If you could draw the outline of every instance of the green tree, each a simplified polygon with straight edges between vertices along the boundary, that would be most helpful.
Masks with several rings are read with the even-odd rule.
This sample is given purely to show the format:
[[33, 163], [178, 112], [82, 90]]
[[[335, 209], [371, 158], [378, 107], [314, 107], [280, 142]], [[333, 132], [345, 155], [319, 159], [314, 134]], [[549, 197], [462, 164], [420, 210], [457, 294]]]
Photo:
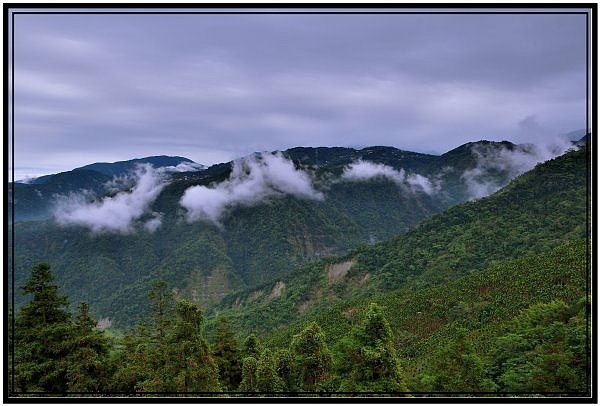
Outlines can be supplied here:
[[294, 360], [293, 367], [297, 375], [297, 386], [300, 390], [309, 391], [314, 391], [318, 390], [319, 385], [328, 379], [332, 368], [332, 355], [327, 346], [325, 340], [325, 336], [321, 328], [314, 321], [303, 330], [303, 331], [292, 338], [291, 345], [292, 356]]
[[256, 392], [258, 391], [256, 379], [256, 372], [258, 365], [258, 361], [252, 355], [247, 357], [243, 358], [242, 365], [242, 379], [238, 390], [242, 392]]
[[70, 321], [70, 313], [65, 309], [68, 305], [67, 297], [58, 293], [58, 286], [52, 283], [54, 279], [48, 263], [40, 263], [32, 269], [30, 277], [20, 288], [24, 293], [33, 295], [32, 300], [21, 308], [15, 319], [15, 355], [14, 376], [15, 386], [14, 390], [18, 392], [39, 391], [44, 392], [63, 393], [69, 390], [69, 382], [67, 366], [62, 360], [68, 356], [70, 351], [69, 343], [73, 332]]
[[163, 345], [167, 329], [169, 329], [172, 322], [172, 297], [169, 295], [167, 283], [163, 280], [157, 280], [152, 283], [152, 288], [147, 295], [151, 306], [150, 317], [152, 328], [151, 330], [153, 339], [159, 347]]
[[276, 367], [276, 362], [269, 349], [267, 349], [262, 352], [257, 364], [255, 373], [256, 377], [255, 381], [256, 383], [256, 390], [259, 392], [282, 392], [285, 388], [285, 384], [281, 377], [277, 374]]
[[420, 376], [420, 383], [423, 391], [464, 392], [491, 392], [496, 390], [496, 386], [486, 375], [486, 365], [482, 358], [476, 353], [475, 348], [468, 334], [468, 330], [461, 328], [457, 334], [457, 338], [444, 346], [431, 357], [427, 372]]
[[167, 374], [167, 353], [168, 347], [167, 334], [173, 327], [174, 321], [172, 305], [172, 299], [168, 292], [167, 283], [161, 280], [155, 280], [147, 296], [150, 303], [150, 313], [148, 317], [149, 322], [137, 326], [136, 330], [126, 335], [123, 341], [123, 347], [121, 353], [121, 359], [113, 384], [115, 390], [131, 392], [165, 392], [169, 390], [171, 377]]
[[177, 301], [175, 308], [177, 318], [172, 330], [167, 336], [166, 367], [165, 380], [170, 383], [166, 385], [169, 391], [176, 392], [215, 392], [221, 390], [218, 379], [218, 368], [211, 354], [209, 346], [201, 333], [201, 329], [203, 321], [203, 315], [201, 309], [195, 304], [185, 299]]
[[111, 342], [101, 331], [96, 328], [96, 324], [89, 312], [89, 306], [87, 302], [81, 302], [78, 307], [78, 312], [72, 326], [70, 354], [65, 358], [69, 390], [76, 392], [100, 392], [107, 391], [112, 373], [111, 365], [108, 358]]
[[542, 393], [547, 392], [580, 393], [588, 393], [589, 387], [586, 370], [590, 366], [586, 348], [586, 326], [585, 306], [581, 306], [578, 313], [577, 306], [571, 307], [559, 299], [548, 303], [541, 303], [533, 305], [516, 317], [511, 324], [512, 330], [507, 334], [497, 339], [496, 346], [492, 352], [491, 375], [498, 385], [501, 391]]
[[213, 350], [213, 355], [219, 370], [219, 380], [223, 386], [223, 390], [234, 391], [238, 388], [241, 381], [241, 363], [239, 359], [240, 355], [240, 351], [238, 347], [238, 343], [233, 333], [229, 319], [224, 315], [219, 315], [216, 322], [215, 343]]
[[340, 391], [367, 392], [401, 392], [406, 390], [400, 366], [400, 362], [395, 351], [391, 329], [381, 307], [375, 303], [371, 303], [368, 308], [361, 328], [354, 330], [353, 343], [350, 348], [350, 354], [347, 354], [350, 369], [349, 377], [343, 380], [340, 386]]
[[[166, 285], [159, 283], [153, 285], [155, 292], [148, 297], [154, 302], [150, 328], [140, 324], [137, 330], [125, 336], [121, 353], [123, 359], [115, 376], [114, 388], [121, 391], [178, 393], [195, 392], [215, 392], [221, 389], [218, 378], [218, 368], [212, 356], [208, 343], [202, 335], [201, 330], [204, 319], [201, 309], [195, 304], [185, 299], [179, 300], [173, 309], [169, 302], [170, 298], [166, 294]], [[163, 334], [162, 338], [157, 336], [159, 329]], [[175, 312], [175, 318], [170, 312]]]
[[275, 369], [278, 375], [281, 379], [283, 383], [283, 390], [288, 392], [292, 392], [297, 390], [295, 382], [294, 358], [290, 350], [286, 348], [282, 349], [278, 349], [274, 355], [275, 361]]
[[242, 354], [245, 357], [254, 357], [257, 361], [260, 357], [260, 355], [263, 350], [262, 344], [258, 338], [255, 334], [250, 334], [244, 341], [243, 345]]

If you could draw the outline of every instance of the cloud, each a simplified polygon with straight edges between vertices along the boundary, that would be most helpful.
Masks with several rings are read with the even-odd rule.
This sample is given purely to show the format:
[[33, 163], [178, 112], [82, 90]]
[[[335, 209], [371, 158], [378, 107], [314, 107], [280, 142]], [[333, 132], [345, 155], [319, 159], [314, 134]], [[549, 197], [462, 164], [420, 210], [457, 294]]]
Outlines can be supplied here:
[[[17, 174], [39, 175], [66, 170], [95, 161], [114, 161], [159, 154], [181, 155], [206, 164], [222, 162], [254, 152], [300, 146], [390, 145], [413, 151], [442, 153], [465, 142], [481, 138], [529, 141], [515, 133], [514, 124], [528, 114], [537, 116], [557, 133], [585, 127], [586, 16], [582, 14], [441, 15], [437, 14], [325, 15], [300, 14], [250, 15], [62, 15], [50, 13], [19, 16], [15, 29], [15, 125]], [[34, 173], [24, 168], [40, 166]]]
[[435, 184], [431, 182], [428, 178], [419, 174], [410, 174], [406, 176], [406, 182], [414, 188], [421, 188], [425, 193], [430, 194], [439, 191], [440, 187], [439, 184]]
[[[520, 144], [511, 149], [504, 147], [499, 149], [490, 145], [472, 144], [471, 153], [476, 157], [476, 166], [464, 172], [461, 176], [461, 180], [467, 185], [471, 199], [478, 199], [489, 195], [504, 187], [507, 183], [493, 178], [490, 174], [499, 171], [505, 173], [509, 181], [522, 174], [534, 168], [537, 164], [548, 160], [565, 153], [568, 149], [573, 148], [573, 144], [565, 137], [556, 137], [538, 138], [538, 144]], [[532, 120], [527, 118], [527, 123], [531, 124]]]
[[191, 172], [200, 171], [206, 169], [206, 166], [204, 165], [193, 162], [182, 162], [176, 166], [172, 166], [162, 167], [160, 169], [168, 173], [171, 172]]
[[[146, 215], [152, 215], [151, 219], [145, 221], [145, 228], [150, 231], [154, 231], [160, 226], [161, 216], [156, 213], [149, 213], [149, 208], [162, 190], [165, 184], [161, 175], [150, 164], [138, 165], [133, 175], [133, 186], [128, 190], [122, 190], [113, 195], [97, 200], [91, 192], [74, 193], [68, 196], [57, 196], [54, 211], [54, 217], [57, 223], [63, 226], [74, 225], [84, 226], [95, 232], [112, 232], [129, 233], [134, 231], [136, 222]], [[110, 184], [116, 187], [127, 184], [126, 179], [119, 179]]]
[[386, 178], [393, 181], [400, 186], [407, 187], [413, 191], [420, 191], [431, 194], [439, 190], [439, 184], [433, 183], [426, 177], [419, 174], [407, 174], [404, 169], [397, 170], [392, 167], [382, 164], [368, 161], [358, 160], [345, 168], [339, 180], [352, 181], [365, 181], [377, 178]]
[[155, 232], [162, 224], [162, 213], [153, 212], [152, 215], [153, 217], [145, 222], [143, 227], [151, 233]]
[[301, 199], [318, 200], [325, 198], [322, 193], [314, 189], [309, 174], [301, 170], [295, 168], [293, 162], [285, 158], [279, 151], [274, 154], [265, 153], [257, 154], [234, 161], [230, 177], [225, 181], [210, 187], [204, 186], [192, 186], [185, 191], [179, 203], [187, 210], [187, 217], [189, 221], [208, 220], [220, 226], [220, 220], [227, 210], [235, 206], [249, 206], [271, 198], [275, 198], [285, 195], [291, 195]]

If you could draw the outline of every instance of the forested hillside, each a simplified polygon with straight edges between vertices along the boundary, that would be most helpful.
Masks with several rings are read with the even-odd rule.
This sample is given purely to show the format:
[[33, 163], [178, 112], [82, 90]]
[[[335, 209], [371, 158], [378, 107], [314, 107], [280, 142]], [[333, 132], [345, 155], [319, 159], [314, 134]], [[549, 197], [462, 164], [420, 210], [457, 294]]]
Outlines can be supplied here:
[[[227, 276], [226, 270], [234, 267], [222, 229], [217, 226], [202, 228], [196, 223], [183, 223], [189, 245], [164, 245], [166, 252], [177, 251], [178, 257], [163, 264], [170, 273], [143, 272], [131, 276], [130, 295], [145, 293], [145, 305], [135, 309], [142, 323], [127, 332], [112, 328], [101, 332], [94, 326], [87, 303], [80, 304], [72, 317], [59, 281], [60, 267], [45, 264], [33, 265], [21, 285], [29, 303], [15, 311], [15, 363], [8, 378], [13, 392], [75, 392], [114, 395], [135, 393], [215, 395], [226, 391], [230, 396], [259, 394], [316, 395], [504, 396], [589, 397], [591, 393], [591, 277], [589, 149], [584, 146], [535, 167], [491, 196], [458, 205], [423, 220], [405, 233], [383, 242], [361, 246], [342, 256], [322, 258], [281, 275], [265, 274], [251, 282], [241, 273], [226, 281], [240, 290], [234, 293], [222, 292], [222, 299], [201, 307], [197, 296], [173, 283], [179, 270], [201, 261], [224, 272], [211, 274], [211, 282]], [[160, 259], [152, 255], [154, 233], [148, 233], [127, 251], [122, 249], [128, 235], [95, 235], [107, 260], [98, 270], [107, 271], [111, 250], [123, 252], [122, 263], [133, 260], [136, 250], [144, 250], [147, 269]], [[315, 210], [285, 198], [276, 202], [278, 211], [263, 214], [263, 222], [280, 211], [289, 216], [303, 210]], [[94, 295], [106, 288], [98, 278]], [[113, 280], [120, 280], [118, 267], [113, 265]], [[22, 223], [34, 233], [36, 223]], [[214, 255], [201, 249], [212, 244]], [[237, 210], [258, 210], [262, 207], [244, 207]], [[45, 247], [61, 240], [47, 239]], [[263, 230], [278, 230], [272, 223]], [[283, 204], [294, 207], [286, 213]]]
[[[411, 289], [427, 288], [462, 276], [473, 274], [496, 263], [550, 250], [570, 239], [585, 239], [589, 232], [587, 214], [589, 209], [586, 168], [588, 161], [585, 148], [569, 153], [540, 165], [515, 180], [508, 186], [490, 197], [456, 206], [425, 220], [405, 234], [385, 242], [362, 247], [342, 257], [330, 258], [299, 269], [287, 278], [277, 279], [245, 292], [228, 296], [221, 303], [219, 309], [231, 308], [232, 316], [241, 328], [249, 330], [258, 323], [275, 328], [314, 311], [322, 310], [347, 299], [368, 298], [379, 292], [402, 288]], [[287, 287], [275, 299], [271, 293], [277, 285]]]
[[[515, 151], [529, 160], [539, 159], [512, 143], [480, 142], [467, 144], [440, 156], [421, 154], [389, 147], [349, 148], [296, 148], [274, 154], [256, 154], [238, 161], [203, 168], [182, 157], [157, 157], [110, 164], [99, 163], [24, 184], [15, 184], [16, 211], [25, 219], [40, 215], [40, 200], [53, 217], [39, 221], [19, 221], [14, 224], [15, 281], [17, 286], [24, 281], [30, 268], [42, 261], [50, 262], [56, 270], [57, 281], [75, 301], [86, 300], [95, 314], [121, 328], [131, 328], [147, 309], [145, 294], [149, 282], [159, 278], [167, 281], [177, 294], [205, 307], [214, 305], [229, 293], [254, 288], [286, 275], [301, 266], [330, 256], [343, 254], [363, 244], [386, 240], [406, 231], [428, 216], [460, 202], [480, 196], [472, 188], [496, 189], [509, 182], [521, 168], [512, 155]], [[208, 195], [193, 200], [190, 190]], [[141, 164], [157, 164], [156, 168], [135, 166]], [[19, 306], [25, 299], [17, 294], [16, 302]], [[189, 208], [181, 205], [191, 200]]]

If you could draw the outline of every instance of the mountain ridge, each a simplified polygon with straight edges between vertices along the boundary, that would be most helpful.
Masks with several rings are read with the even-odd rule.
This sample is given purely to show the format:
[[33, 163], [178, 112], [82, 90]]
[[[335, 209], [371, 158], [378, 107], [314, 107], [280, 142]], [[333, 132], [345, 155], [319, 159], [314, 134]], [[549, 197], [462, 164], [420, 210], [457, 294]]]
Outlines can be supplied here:
[[[52, 200], [56, 194], [67, 194], [89, 189], [101, 197], [106, 193], [99, 184], [109, 182], [111, 177], [127, 176], [139, 164], [148, 163], [159, 168], [175, 167], [180, 164], [190, 164], [190, 166], [182, 169], [182, 173], [172, 173], [173, 180], [190, 179], [192, 184], [197, 181], [201, 184], [219, 183], [230, 176], [234, 161], [206, 166], [198, 164], [187, 158], [166, 156], [161, 155], [111, 163], [99, 162], [56, 174], [42, 176], [27, 183], [19, 183], [9, 184], [9, 211], [12, 210], [11, 190], [14, 186], [15, 199], [20, 199], [21, 206], [15, 206], [15, 221], [24, 220], [41, 220], [51, 217]], [[475, 164], [475, 159], [469, 155], [471, 150], [479, 145], [487, 145], [492, 153], [499, 148], [508, 148], [512, 150], [517, 145], [506, 141], [499, 143], [486, 141], [465, 144], [441, 155], [423, 154], [399, 149], [394, 147], [374, 146], [358, 149], [342, 147], [294, 147], [281, 152], [284, 157], [292, 160], [297, 167], [315, 167], [317, 175], [330, 172], [339, 176], [346, 166], [354, 162], [366, 161], [384, 165], [411, 173], [421, 173], [431, 176], [437, 176], [436, 172], [442, 165], [448, 166], [452, 165], [460, 170]], [[87, 178], [91, 178], [92, 172], [79, 171], [93, 171], [98, 174], [96, 179], [90, 180], [91, 188], [86, 182], [76, 181], [78, 174], [86, 173]], [[459, 184], [455, 184], [453, 194], [464, 194], [468, 192], [462, 189]], [[446, 203], [453, 204], [461, 200], [454, 199]], [[61, 181], [65, 179], [71, 179], [65, 183]], [[23, 206], [29, 209], [23, 212]], [[469, 157], [466, 165], [465, 157]]]
[[[16, 282], [20, 281], [37, 261], [46, 260], [65, 271], [56, 276], [75, 300], [88, 300], [100, 317], [114, 317], [118, 308], [124, 309], [117, 324], [123, 326], [131, 323], [142, 313], [147, 280], [163, 278], [183, 295], [193, 296], [204, 306], [212, 305], [233, 291], [252, 287], [285, 275], [303, 265], [329, 256], [342, 254], [361, 245], [385, 240], [407, 231], [424, 219], [470, 197], [464, 173], [458, 170], [444, 172], [436, 179], [434, 165], [428, 172], [422, 167], [433, 183], [441, 181], [441, 191], [429, 193], [406, 182], [420, 179], [402, 168], [384, 164], [391, 156], [412, 158], [424, 155], [426, 160], [434, 160], [432, 155], [409, 153], [388, 147], [369, 147], [362, 149], [320, 150], [322, 156], [324, 152], [343, 151], [333, 163], [311, 168], [316, 179], [327, 183], [318, 187], [325, 199], [307, 200], [280, 193], [258, 203], [233, 205], [227, 208], [218, 225], [207, 221], [189, 221], [180, 199], [187, 189], [201, 187], [213, 194], [223, 185], [232, 188], [254, 177], [243, 173], [233, 176], [235, 162], [214, 165], [200, 172], [174, 173], [151, 203], [131, 233], [94, 233], [79, 225], [59, 226], [52, 220], [15, 223]], [[478, 169], [477, 181], [494, 180], [494, 187], [508, 182], [510, 173], [500, 168], [478, 168], [479, 160], [484, 154], [471, 156], [471, 170]], [[370, 171], [380, 171], [383, 175], [362, 179], [336, 181], [353, 166], [346, 163], [360, 163], [365, 154], [380, 160], [365, 167]], [[313, 149], [294, 149], [289, 156], [295, 162], [289, 171], [310, 170]], [[81, 203], [86, 210], [97, 209], [107, 202], [114, 203], [134, 197], [135, 187], [88, 203]], [[507, 150], [502, 143], [471, 143], [455, 153], [446, 156], [448, 164], [473, 151], [473, 146], [486, 145], [491, 153]], [[249, 157], [249, 161], [260, 174], [266, 161]], [[280, 163], [285, 162], [285, 152], [271, 156]], [[99, 283], [106, 278], [118, 286]], [[90, 297], [92, 290], [101, 297]], [[234, 189], [222, 189], [228, 194]]]
[[[378, 244], [362, 246], [343, 256], [329, 258], [315, 264], [305, 266], [286, 276], [272, 280], [254, 288], [229, 295], [210, 312], [225, 313], [241, 331], [261, 333], [251, 327], [258, 325], [257, 316], [269, 326], [263, 331], [274, 331], [295, 321], [300, 325], [333, 307], [339, 312], [328, 319], [343, 318], [348, 309], [363, 306], [375, 296], [384, 296], [395, 289], [407, 292], [429, 289], [472, 275], [501, 263], [529, 256], [540, 255], [557, 247], [566, 241], [586, 239], [587, 206], [586, 197], [586, 167], [589, 163], [588, 153], [582, 148], [541, 164], [514, 180], [506, 187], [486, 198], [461, 204], [428, 217], [405, 233]], [[278, 298], [269, 298], [268, 293], [277, 284], [287, 288]], [[331, 271], [337, 267], [343, 270], [338, 278], [331, 280]], [[280, 342], [284, 342], [291, 337], [287, 335]], [[319, 323], [327, 329], [323, 320]]]

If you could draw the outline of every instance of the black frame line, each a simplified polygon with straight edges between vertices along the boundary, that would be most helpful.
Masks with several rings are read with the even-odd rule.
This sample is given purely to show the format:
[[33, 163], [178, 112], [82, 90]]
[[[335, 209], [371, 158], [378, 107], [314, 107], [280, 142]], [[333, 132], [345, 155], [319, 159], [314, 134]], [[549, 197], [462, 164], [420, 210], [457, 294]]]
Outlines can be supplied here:
[[[13, 204], [11, 214], [11, 307], [14, 313], [15, 291], [15, 263], [14, 252], [15, 230], [15, 187], [14, 169], [15, 153], [14, 130], [14, 75], [14, 22], [16, 14], [31, 15], [49, 14], [76, 15], [180, 15], [184, 14], [217, 15], [267, 14], [304, 15], [322, 14], [329, 15], [362, 15], [366, 14], [427, 15], [478, 15], [553, 14], [557, 15], [576, 14], [586, 15], [586, 136], [596, 129], [597, 119], [596, 111], [590, 111], [596, 104], [598, 94], [590, 89], [597, 81], [596, 61], [597, 53], [591, 51], [597, 39], [597, 3], [548, 3], [494, 4], [408, 3], [400, 5], [384, 3], [364, 4], [350, 3], [341, 8], [339, 3], [302, 4], [278, 4], [212, 3], [197, 5], [182, 3], [167, 4], [151, 3], [144, 5], [137, 3], [109, 4], [105, 3], [63, 4], [28, 3], [24, 4], [4, 3], [4, 56], [7, 57], [8, 33], [10, 32], [10, 74], [6, 75], [6, 63], [4, 82], [6, 90], [4, 97], [5, 134], [8, 134], [8, 83], [10, 75], [10, 136], [12, 141], [10, 148], [11, 159], [5, 159], [5, 191], [10, 191]], [[378, 403], [395, 403], [400, 399], [414, 403], [429, 403], [437, 401], [475, 403], [494, 400], [504, 403], [563, 403], [567, 400], [576, 403], [597, 403], [597, 385], [588, 378], [591, 387], [587, 394], [564, 392], [138, 392], [134, 393], [124, 392], [70, 392], [63, 394], [55, 394], [44, 392], [16, 392], [4, 387], [4, 401], [14, 403], [30, 403], [33, 399], [81, 404], [82, 399], [76, 395], [93, 395], [84, 397], [85, 402], [104, 403], [124, 400], [145, 403], [155, 403], [173, 400], [183, 403], [195, 402], [200, 398], [226, 403], [245, 401], [271, 403], [280, 403], [289, 400], [307, 402], [324, 401], [338, 403], [374, 401]], [[597, 164], [595, 142], [591, 135], [587, 147], [588, 165], [586, 203], [590, 215], [594, 214], [593, 208], [597, 207], [597, 189], [592, 187], [591, 182]], [[590, 243], [597, 234], [597, 225], [587, 222], [586, 261], [587, 265], [586, 292], [597, 295], [597, 280], [591, 271], [593, 264], [597, 264], [597, 253], [594, 249], [590, 257]], [[586, 373], [597, 376], [597, 357], [591, 357], [596, 347], [590, 337], [592, 327], [586, 330], [591, 364]], [[247, 11], [193, 11], [199, 9], [225, 9], [229, 7], [247, 9]], [[593, 320], [597, 319], [597, 303], [587, 303]], [[5, 338], [5, 346], [10, 339], [14, 350], [14, 314], [10, 321], [12, 328], [11, 337]], [[288, 9], [322, 9], [343, 9], [347, 11], [293, 11]], [[549, 394], [558, 397], [528, 397], [510, 398], [516, 395], [538, 395]], [[519, 9], [528, 9], [521, 11], [484, 11], [491, 9]], [[81, 7], [93, 9], [109, 9], [112, 11], [80, 11]], [[10, 160], [12, 183], [8, 179], [7, 168]], [[4, 202], [8, 216], [8, 192]], [[10, 355], [13, 369], [15, 355], [13, 350]], [[536, 11], [536, 9], [558, 9], [561, 11]], [[5, 319], [9, 316], [5, 298]], [[5, 222], [5, 238], [10, 233]], [[14, 373], [10, 387], [14, 390]], [[265, 11], [282, 8], [286, 11]], [[394, 11], [400, 8], [415, 10]], [[119, 9], [130, 9], [139, 11], [123, 11]], [[10, 31], [8, 20], [9, 14], [11, 18]], [[180, 8], [187, 11], [171, 11]], [[434, 11], [430, 9], [444, 9], [444, 11]], [[185, 395], [201, 395], [192, 398]], [[451, 397], [435, 397], [451, 394]], [[387, 11], [372, 11], [381, 8]], [[7, 273], [4, 281], [9, 282]], [[162, 11], [148, 11], [158, 8]], [[362, 11], [348, 11], [362, 8]], [[34, 395], [25, 397], [14, 395]], [[264, 398], [260, 395], [273, 396]]]

